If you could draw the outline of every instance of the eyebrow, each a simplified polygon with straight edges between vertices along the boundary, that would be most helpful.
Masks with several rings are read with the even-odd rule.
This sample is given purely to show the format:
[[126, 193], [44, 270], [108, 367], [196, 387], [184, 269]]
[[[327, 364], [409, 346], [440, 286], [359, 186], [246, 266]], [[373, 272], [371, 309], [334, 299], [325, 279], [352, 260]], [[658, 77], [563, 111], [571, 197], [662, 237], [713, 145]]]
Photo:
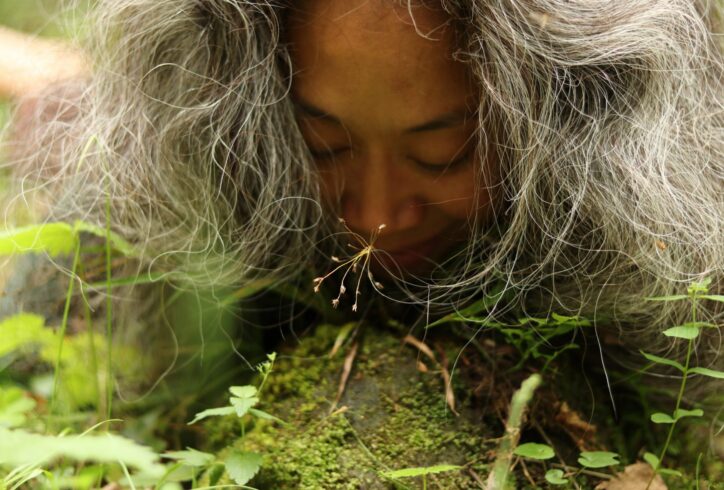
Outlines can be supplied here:
[[[424, 123], [405, 129], [404, 133], [416, 133], [432, 131], [456, 127], [463, 124], [474, 116], [474, 112], [469, 110], [457, 110], [446, 113]], [[306, 116], [331, 122], [341, 125], [343, 125], [339, 118], [309, 103], [298, 98], [293, 99], [294, 106]]]

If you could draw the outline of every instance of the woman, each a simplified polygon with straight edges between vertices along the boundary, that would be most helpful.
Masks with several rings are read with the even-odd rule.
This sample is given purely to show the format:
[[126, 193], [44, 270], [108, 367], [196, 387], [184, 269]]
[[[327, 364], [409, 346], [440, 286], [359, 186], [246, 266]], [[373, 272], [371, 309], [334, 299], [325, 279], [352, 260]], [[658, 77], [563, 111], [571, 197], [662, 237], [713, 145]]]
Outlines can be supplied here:
[[[661, 331], [689, 320], [692, 307], [686, 302], [648, 302], [647, 297], [680, 294], [690, 282], [711, 278], [710, 290], [718, 294], [722, 288], [724, 192], [722, 66], [718, 7], [714, 3], [659, 0], [618, 1], [458, 0], [397, 2], [390, 0], [307, 0], [300, 2], [253, 0], [105, 0], [94, 17], [93, 74], [74, 103], [75, 119], [53, 118], [27, 138], [42, 150], [24, 157], [26, 167], [45, 172], [42, 183], [51, 187], [53, 220], [86, 219], [104, 227], [109, 207], [113, 229], [138, 247], [144, 267], [172, 274], [195, 287], [240, 287], [255, 279], [297, 280], [302, 291], [323, 290], [338, 308], [356, 319], [375, 301], [419, 305], [423, 321], [503, 288], [490, 316], [548, 316], [549, 312], [585, 316], [597, 326], [611, 328], [630, 350], [667, 350], [671, 345]], [[721, 365], [718, 331], [712, 329], [697, 346], [700, 365]], [[704, 301], [698, 319], [722, 324], [722, 308]]]
[[[712, 291], [721, 289], [723, 240], [721, 47], [716, 38], [719, 12], [715, 3], [666, 1], [558, 3], [531, 1], [356, 2], [178, 1], [102, 1], [94, 21], [94, 74], [78, 103], [79, 114], [68, 145], [68, 121], [40, 126], [30, 141], [46, 138], [34, 168], [47, 166], [47, 148], [62, 146], [53, 212], [58, 219], [82, 216], [102, 224], [109, 199], [114, 229], [141, 247], [147, 260], [190, 276], [196, 284], [242, 284], [252, 278], [298, 276], [301, 262], [320, 277], [334, 265], [330, 256], [350, 256], [349, 242], [358, 243], [337, 221], [341, 217], [364, 240], [383, 223], [372, 257], [372, 271], [383, 285], [397, 277], [409, 294], [394, 297], [436, 308], [458, 307], [500, 281], [515, 299], [497, 309], [523, 308], [541, 315], [551, 311], [579, 314], [620, 327], [624, 343], [659, 342], [661, 329], [687, 319], [689, 305], [646, 302], [644, 298], [681, 292], [690, 281], [710, 277]], [[722, 317], [711, 304], [711, 319]]]

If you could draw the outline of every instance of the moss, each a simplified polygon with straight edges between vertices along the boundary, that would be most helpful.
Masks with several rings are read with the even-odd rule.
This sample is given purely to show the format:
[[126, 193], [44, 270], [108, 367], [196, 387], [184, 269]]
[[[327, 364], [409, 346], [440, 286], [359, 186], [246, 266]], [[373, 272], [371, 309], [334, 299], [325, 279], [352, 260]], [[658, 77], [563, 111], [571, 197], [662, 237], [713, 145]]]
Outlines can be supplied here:
[[[320, 326], [315, 333], [289, 352], [282, 352], [262, 395], [261, 407], [288, 422], [285, 427], [265, 420], [258, 423], [235, 446], [264, 454], [264, 465], [251, 484], [257, 488], [353, 489], [414, 488], [422, 482], [415, 479], [393, 482], [380, 475], [382, 471], [442, 464], [467, 465], [484, 474], [486, 462], [479, 459], [494, 447], [493, 436], [500, 433], [501, 428], [495, 421], [490, 424], [467, 406], [459, 407], [462, 415], [456, 417], [446, 405], [442, 376], [432, 368], [426, 374], [417, 370], [416, 363], [419, 355], [416, 349], [403, 345], [398, 334], [383, 330], [369, 331], [362, 340], [343, 396], [335, 408], [334, 403], [345, 358], [350, 349], [342, 350], [332, 358], [328, 357], [338, 330], [333, 326]], [[428, 476], [428, 488], [469, 488], [475, 484], [473, 476], [466, 470]], [[227, 422], [219, 421], [214, 430], [217, 441], [223, 430], [230, 430], [228, 443], [239, 435]], [[455, 388], [459, 393], [470, 388], [457, 381]]]
[[[287, 421], [286, 426], [262, 419], [246, 426], [246, 435], [240, 439], [239, 421], [233, 417], [210, 422], [214, 443], [264, 454], [263, 467], [250, 484], [258, 489], [357, 489], [422, 488], [421, 478], [392, 481], [383, 476], [384, 471], [447, 464], [464, 466], [464, 470], [428, 475], [427, 488], [478, 488], [495, 456], [498, 439], [504, 432], [501, 422], [513, 391], [529, 373], [506, 371], [497, 356], [490, 365], [476, 359], [476, 353], [462, 355], [452, 382], [460, 416], [454, 415], [445, 402], [443, 379], [437, 367], [416, 349], [402, 342], [403, 333], [380, 329], [368, 329], [355, 339], [359, 346], [343, 396], [335, 403], [345, 359], [352, 349], [350, 344], [329, 358], [338, 330], [331, 326], [320, 326], [300, 343], [280, 351], [275, 368], [261, 394], [260, 408]], [[574, 466], [580, 450], [577, 446], [580, 435], [561, 426], [556, 407], [567, 400], [578, 414], [591, 414], [581, 397], [580, 376], [573, 375], [580, 364], [563, 365], [537, 394], [528, 417], [553, 440], [558, 454]], [[605, 410], [597, 410], [592, 424], [613, 429], [587, 435], [586, 442], [601, 450], [612, 447], [611, 442], [625, 437], [622, 428], [609, 420]], [[439, 357], [444, 351], [448, 359], [454, 359], [461, 345], [456, 339], [441, 335], [426, 341]], [[519, 465], [514, 476], [519, 488], [530, 488], [530, 478], [539, 483], [544, 481], [545, 466], [530, 464], [524, 476]], [[579, 474], [575, 480], [584, 488], [594, 488], [599, 480]], [[521, 442], [540, 441], [540, 433], [524, 431]], [[671, 482], [670, 488], [684, 488], [692, 482], [690, 478]], [[711, 463], [705, 461], [701, 473], [712, 475]], [[633, 463], [639, 454], [633, 452], [631, 458], [621, 458], [624, 464]], [[420, 359], [427, 364], [427, 373], [417, 369]], [[594, 403], [602, 397], [589, 395]], [[218, 483], [230, 483], [224, 477]]]

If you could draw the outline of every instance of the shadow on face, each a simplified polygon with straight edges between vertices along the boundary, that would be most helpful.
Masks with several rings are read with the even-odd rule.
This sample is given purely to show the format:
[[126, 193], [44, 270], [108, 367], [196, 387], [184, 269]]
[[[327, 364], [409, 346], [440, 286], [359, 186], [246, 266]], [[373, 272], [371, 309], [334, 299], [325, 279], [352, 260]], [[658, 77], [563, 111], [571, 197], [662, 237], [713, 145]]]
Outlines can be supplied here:
[[300, 129], [318, 169], [324, 195], [332, 211], [344, 218], [351, 230], [365, 237], [382, 224], [386, 225], [375, 246], [387, 252], [389, 260], [408, 270], [423, 271], [430, 260], [443, 260], [448, 252], [469, 237], [471, 217], [490, 216], [495, 196], [487, 189], [493, 187], [498, 164], [491, 158], [480, 161], [478, 123], [479, 90], [465, 65], [454, 59], [455, 33], [444, 10], [415, 4], [409, 6], [383, 0], [305, 0], [289, 13], [287, 30], [292, 62], [292, 96]]

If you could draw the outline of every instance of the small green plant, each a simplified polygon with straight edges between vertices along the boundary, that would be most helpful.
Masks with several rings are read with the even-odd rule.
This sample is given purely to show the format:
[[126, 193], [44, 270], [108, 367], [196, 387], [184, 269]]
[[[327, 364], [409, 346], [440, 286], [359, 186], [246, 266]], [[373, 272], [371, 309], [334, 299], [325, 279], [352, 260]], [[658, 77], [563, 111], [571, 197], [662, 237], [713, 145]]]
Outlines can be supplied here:
[[[229, 405], [205, 410], [196, 414], [189, 426], [209, 417], [235, 415], [240, 419], [241, 433], [243, 438], [245, 430], [244, 419], [249, 416], [284, 424], [282, 420], [264, 411], [254, 408], [260, 401], [259, 396], [272, 370], [277, 354], [273, 353], [268, 355], [268, 359], [257, 367], [261, 380], [258, 388], [252, 385], [230, 387]], [[254, 452], [242, 451], [232, 448], [222, 462], [223, 468], [229, 476], [237, 485], [244, 486], [256, 475], [262, 465], [262, 455]], [[199, 468], [202, 470], [211, 469], [215, 466], [220, 466], [215, 456], [190, 449], [188, 451], [165, 453], [164, 457], [178, 460], [180, 464], [195, 470]], [[221, 476], [217, 470], [212, 485], [216, 483]], [[191, 471], [195, 481], [196, 471]]]
[[672, 327], [662, 332], [669, 337], [687, 341], [686, 354], [683, 365], [677, 361], [640, 351], [645, 358], [653, 363], [674, 368], [681, 373], [681, 380], [673, 411], [669, 413], [656, 412], [652, 414], [650, 418], [653, 423], [670, 425], [665, 442], [658, 456], [648, 452], [644, 459], [651, 464], [655, 471], [646, 488], [650, 488], [655, 473], [679, 474], [662, 468], [662, 463], [668, 452], [677, 423], [684, 418], [693, 417], [702, 417], [705, 413], [700, 409], [685, 409], [681, 408], [683, 398], [688, 379], [692, 373], [719, 379], [724, 379], [724, 372], [718, 371], [703, 367], [691, 367], [690, 363], [695, 342], [704, 328], [717, 328], [716, 325], [698, 320], [698, 306], [700, 301], [705, 300], [724, 302], [724, 295], [715, 295], [709, 294], [710, 278], [699, 282], [694, 282], [687, 288], [687, 294], [649, 298], [648, 301], [691, 301], [691, 321], [681, 325]]

